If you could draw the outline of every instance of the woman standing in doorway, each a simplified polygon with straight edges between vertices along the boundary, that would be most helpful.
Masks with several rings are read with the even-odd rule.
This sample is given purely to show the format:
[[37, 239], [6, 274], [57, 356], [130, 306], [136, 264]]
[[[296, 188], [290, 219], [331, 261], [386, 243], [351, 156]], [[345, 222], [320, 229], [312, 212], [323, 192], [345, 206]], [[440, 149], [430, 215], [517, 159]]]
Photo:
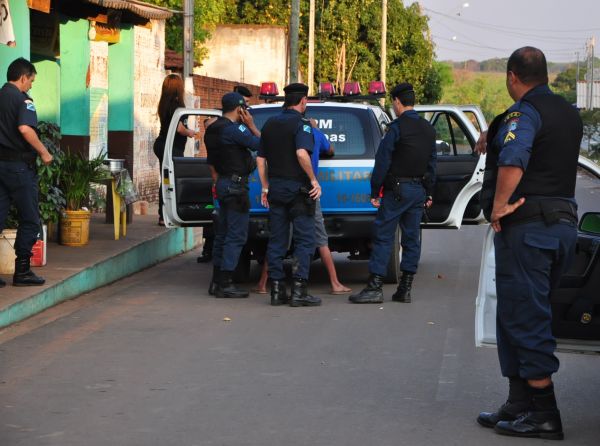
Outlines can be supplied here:
[[[183, 79], [177, 74], [170, 74], [163, 80], [161, 95], [159, 102], [157, 111], [160, 121], [160, 132], [154, 144], [153, 149], [154, 153], [158, 157], [160, 165], [160, 174], [162, 179], [162, 163], [167, 134], [172, 117], [176, 109], [181, 107], [185, 107], [184, 98], [184, 86]], [[175, 158], [183, 156], [187, 139], [198, 135], [195, 131], [187, 128], [187, 116], [184, 116], [177, 126], [177, 132], [174, 139], [172, 154]], [[164, 226], [163, 214], [162, 210], [163, 204], [162, 188], [159, 182], [159, 207], [158, 211], [159, 217], [159, 225]]]

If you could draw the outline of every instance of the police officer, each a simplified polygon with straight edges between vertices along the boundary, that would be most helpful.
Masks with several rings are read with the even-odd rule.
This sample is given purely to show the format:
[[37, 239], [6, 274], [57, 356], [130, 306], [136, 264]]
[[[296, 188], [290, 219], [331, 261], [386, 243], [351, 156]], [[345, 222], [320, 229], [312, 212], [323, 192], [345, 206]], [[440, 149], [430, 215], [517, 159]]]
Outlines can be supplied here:
[[[420, 117], [414, 109], [415, 93], [411, 83], [401, 83], [391, 91], [392, 103], [397, 119], [392, 122], [378, 149], [371, 178], [371, 202], [378, 210], [374, 226], [373, 246], [369, 263], [370, 276], [367, 285], [360, 293], [350, 296], [349, 300], [354, 303], [383, 303], [382, 286], [393, 245], [396, 228], [400, 223], [402, 252], [401, 268], [402, 274], [398, 288], [391, 300], [401, 302], [410, 302], [413, 277], [417, 270], [421, 250], [420, 225], [424, 209], [432, 204], [431, 192], [435, 175], [436, 156], [435, 131], [428, 121]], [[384, 196], [380, 198], [381, 188]]]
[[[260, 146], [257, 161], [262, 188], [261, 202], [265, 207], [269, 207], [269, 222], [270, 236], [267, 252], [268, 269], [271, 282], [271, 305], [282, 305], [288, 303], [293, 307], [304, 306], [319, 306], [322, 300], [307, 293], [307, 283], [310, 263], [315, 249], [315, 201], [321, 196], [321, 188], [314, 174], [311, 164], [311, 155], [314, 144], [311, 123], [302, 116], [306, 109], [308, 88], [305, 84], [293, 83], [284, 88], [285, 95], [283, 112], [267, 121], [263, 127]], [[288, 248], [290, 222], [293, 227], [294, 253], [293, 277], [291, 298], [288, 298], [284, 284], [285, 274], [283, 268], [283, 261]]]
[[[31, 271], [30, 264], [31, 251], [40, 229], [38, 202], [38, 179], [35, 162], [38, 154], [46, 165], [52, 162], [52, 156], [39, 139], [36, 132], [37, 122], [36, 110], [33, 101], [27, 94], [35, 80], [36, 70], [30, 62], [23, 58], [18, 58], [9, 65], [7, 72], [7, 81], [0, 91], [0, 233], [3, 229], [12, 200], [17, 209], [18, 217], [18, 226], [15, 247], [16, 259], [12, 285], [19, 286], [42, 285], [46, 281]], [[5, 282], [0, 279], [0, 287], [5, 286]]]
[[231, 92], [222, 96], [222, 107], [223, 115], [210, 125], [205, 135], [205, 142], [207, 146], [209, 163], [214, 166], [217, 175], [216, 186], [216, 194], [219, 201], [219, 214], [213, 251], [213, 261], [214, 269], [212, 282], [217, 287], [210, 287], [209, 291], [222, 298], [242, 298], [248, 296], [248, 291], [240, 289], [233, 283], [232, 276], [238, 262], [241, 251], [247, 240], [249, 217], [248, 176], [255, 170], [255, 162], [250, 150], [258, 150], [260, 133], [256, 127], [250, 114], [246, 110], [245, 100], [239, 93]]
[[496, 232], [494, 241], [495, 249], [497, 304], [497, 346], [502, 375], [509, 380], [509, 400], [495, 413], [480, 413], [478, 421], [481, 425], [494, 428], [497, 433], [515, 436], [563, 439], [560, 414], [556, 402], [551, 375], [558, 370], [559, 362], [554, 353], [556, 344], [551, 329], [550, 293], [572, 260], [577, 236], [577, 217], [574, 197], [579, 150], [582, 137], [582, 122], [576, 109], [549, 89], [546, 60], [541, 50], [531, 47], [524, 47], [513, 52], [508, 61], [506, 85], [511, 98], [516, 101], [508, 110], [494, 119], [487, 134], [481, 136], [477, 149], [483, 152], [487, 148], [486, 168], [481, 198], [484, 213]]

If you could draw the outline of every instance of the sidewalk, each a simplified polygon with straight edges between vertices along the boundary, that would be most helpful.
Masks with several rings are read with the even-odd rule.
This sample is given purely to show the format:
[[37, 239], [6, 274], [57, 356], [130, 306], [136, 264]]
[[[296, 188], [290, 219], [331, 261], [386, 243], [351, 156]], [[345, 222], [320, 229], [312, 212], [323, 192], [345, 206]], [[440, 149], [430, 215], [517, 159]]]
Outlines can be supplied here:
[[105, 224], [105, 214], [95, 214], [92, 218], [90, 226], [90, 243], [84, 247], [69, 247], [50, 242], [47, 247], [47, 263], [45, 267], [34, 268], [35, 272], [46, 279], [45, 285], [40, 287], [12, 287], [12, 276], [0, 276], [7, 282], [7, 286], [0, 289], [0, 329], [9, 325], [23, 320], [59, 303], [113, 282], [194, 248], [202, 243], [201, 228], [180, 228], [168, 230], [156, 224], [156, 215], [135, 215], [132, 223], [127, 226], [127, 236], [114, 241], [113, 224]]

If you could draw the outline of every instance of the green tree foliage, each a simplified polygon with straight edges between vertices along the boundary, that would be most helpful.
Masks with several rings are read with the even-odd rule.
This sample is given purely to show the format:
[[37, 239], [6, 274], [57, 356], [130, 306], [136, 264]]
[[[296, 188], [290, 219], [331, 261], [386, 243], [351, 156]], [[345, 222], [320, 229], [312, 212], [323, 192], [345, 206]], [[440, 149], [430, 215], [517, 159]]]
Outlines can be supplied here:
[[442, 93], [453, 84], [453, 74], [452, 67], [446, 63], [434, 61], [432, 65], [428, 70], [424, 81], [423, 100], [424, 103], [438, 103], [442, 98]]
[[[555, 79], [551, 84], [551, 86], [554, 92], [562, 96], [570, 103], [574, 103], [577, 101], [576, 92], [576, 76], [577, 68], [572, 66], [557, 75]], [[585, 76], [586, 69], [581, 67], [580, 72], [580, 80]]]
[[[359, 81], [365, 90], [369, 81], [380, 79], [381, 25], [381, 2], [377, 0], [316, 0], [315, 52], [315, 81], [336, 81], [339, 89], [345, 81], [353, 80]], [[420, 99], [429, 101], [439, 99], [444, 81], [438, 69], [433, 66], [433, 45], [428, 36], [428, 18], [422, 15], [416, 2], [406, 8], [400, 0], [390, 0], [388, 4], [387, 69], [387, 83], [390, 87], [402, 81], [412, 82]], [[290, 0], [195, 0], [195, 37], [197, 44], [196, 59], [201, 61], [211, 49], [202, 46], [210, 32], [216, 23], [273, 25], [288, 26], [291, 4]], [[302, 78], [307, 79], [308, 50], [309, 0], [301, 0], [299, 48], [299, 62]], [[182, 15], [177, 15], [167, 22], [167, 46], [179, 52], [182, 47]], [[181, 10], [183, 0], [149, 0], [153, 3]]]

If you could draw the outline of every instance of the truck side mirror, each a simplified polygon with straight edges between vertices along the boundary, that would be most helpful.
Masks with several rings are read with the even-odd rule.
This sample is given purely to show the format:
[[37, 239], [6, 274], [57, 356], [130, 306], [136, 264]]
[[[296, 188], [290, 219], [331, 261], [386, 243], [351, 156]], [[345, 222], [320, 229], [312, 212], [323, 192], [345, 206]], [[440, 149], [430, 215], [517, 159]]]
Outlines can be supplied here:
[[595, 234], [600, 234], [600, 212], [588, 212], [583, 215], [580, 220], [579, 225], [579, 230], [583, 232]]

